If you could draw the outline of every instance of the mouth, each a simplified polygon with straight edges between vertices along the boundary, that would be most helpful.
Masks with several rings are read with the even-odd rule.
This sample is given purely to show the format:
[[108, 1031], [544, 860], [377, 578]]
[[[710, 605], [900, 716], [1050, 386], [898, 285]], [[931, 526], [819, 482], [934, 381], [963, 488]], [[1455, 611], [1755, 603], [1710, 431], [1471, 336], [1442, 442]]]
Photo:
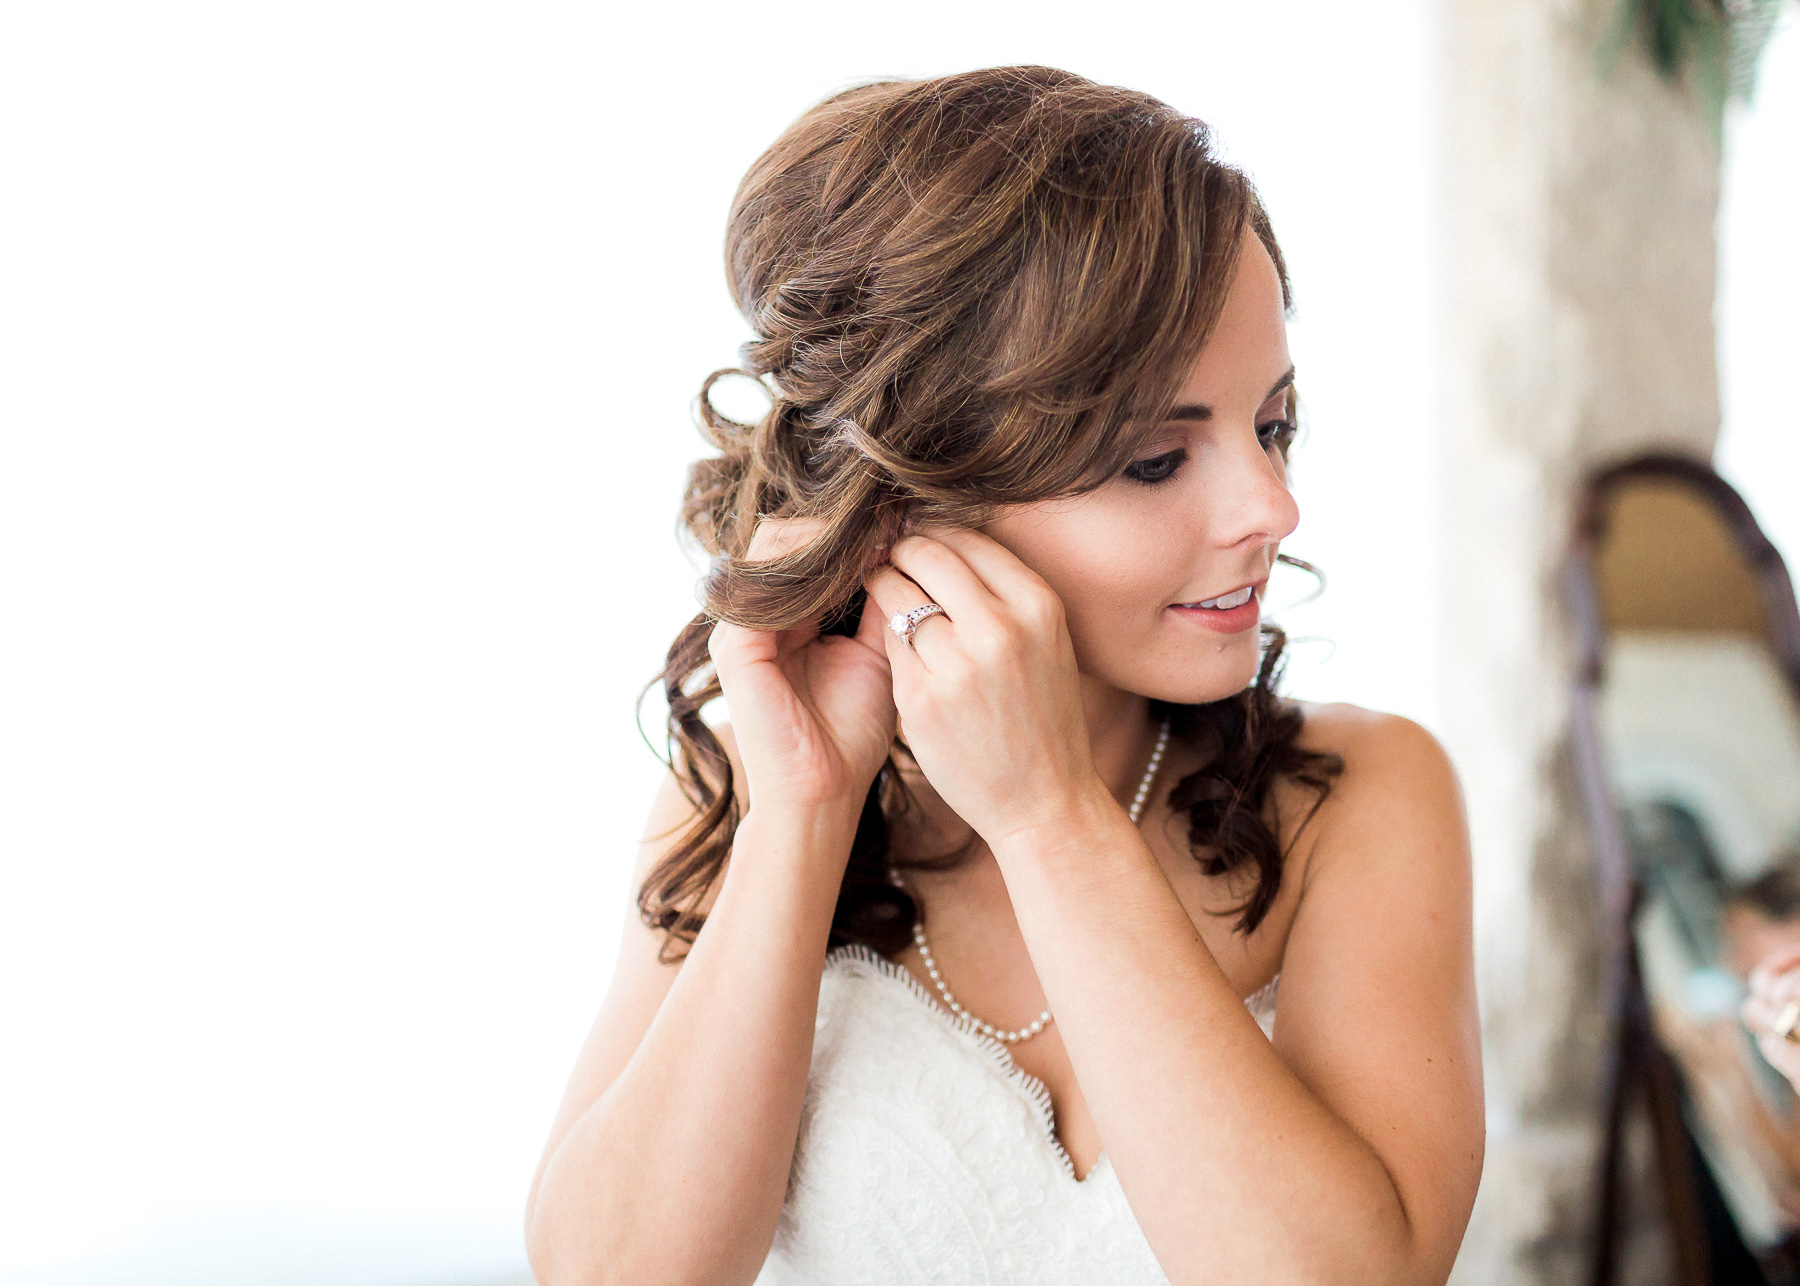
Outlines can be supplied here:
[[1171, 604], [1170, 608], [1179, 616], [1191, 620], [1211, 630], [1228, 633], [1236, 633], [1255, 625], [1259, 620], [1261, 592], [1267, 583], [1265, 579], [1241, 585], [1216, 596], [1196, 601]]
[[1229, 610], [1241, 606], [1248, 601], [1257, 588], [1255, 584], [1249, 584], [1210, 599], [1202, 600], [1194, 603], [1176, 604], [1183, 607], [1193, 607], [1210, 610]]

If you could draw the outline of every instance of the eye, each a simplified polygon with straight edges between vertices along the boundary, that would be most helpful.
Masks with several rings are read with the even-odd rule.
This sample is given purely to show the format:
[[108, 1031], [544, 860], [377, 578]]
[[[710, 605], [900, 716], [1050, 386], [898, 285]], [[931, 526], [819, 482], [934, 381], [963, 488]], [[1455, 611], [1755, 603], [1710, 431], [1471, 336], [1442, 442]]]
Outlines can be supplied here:
[[1283, 458], [1287, 458], [1289, 448], [1297, 434], [1297, 427], [1293, 421], [1284, 417], [1258, 425], [1258, 438], [1266, 450], [1272, 447], [1279, 450]]
[[1177, 448], [1162, 454], [1132, 463], [1123, 470], [1123, 475], [1135, 482], [1145, 485], [1154, 485], [1170, 478], [1189, 457], [1185, 448]]

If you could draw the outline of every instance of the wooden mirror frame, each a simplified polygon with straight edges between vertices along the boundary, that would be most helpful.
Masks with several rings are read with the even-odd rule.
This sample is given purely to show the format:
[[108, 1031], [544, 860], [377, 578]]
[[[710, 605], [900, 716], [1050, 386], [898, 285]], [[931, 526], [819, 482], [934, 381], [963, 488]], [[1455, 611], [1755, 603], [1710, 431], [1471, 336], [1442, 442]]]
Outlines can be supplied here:
[[1597, 709], [1609, 645], [1596, 568], [1615, 496], [1627, 485], [1656, 480], [1688, 491], [1720, 517], [1755, 582], [1764, 612], [1766, 641], [1795, 700], [1800, 703], [1800, 612], [1785, 564], [1738, 493], [1705, 462], [1674, 454], [1650, 453], [1604, 468], [1589, 478], [1578, 510], [1563, 585], [1578, 647], [1570, 713], [1573, 759], [1595, 867], [1602, 936], [1602, 992], [1606, 1033], [1602, 1067], [1603, 1133], [1592, 1276], [1595, 1286], [1611, 1286], [1616, 1279], [1622, 1191], [1621, 1160], [1626, 1111], [1633, 1095], [1641, 1091], [1646, 1101], [1678, 1282], [1685, 1286], [1710, 1286], [1712, 1275], [1694, 1149], [1681, 1112], [1680, 1079], [1675, 1061], [1656, 1037], [1633, 931], [1635, 913], [1643, 892], [1635, 879], [1625, 827], [1613, 796], [1599, 733]]

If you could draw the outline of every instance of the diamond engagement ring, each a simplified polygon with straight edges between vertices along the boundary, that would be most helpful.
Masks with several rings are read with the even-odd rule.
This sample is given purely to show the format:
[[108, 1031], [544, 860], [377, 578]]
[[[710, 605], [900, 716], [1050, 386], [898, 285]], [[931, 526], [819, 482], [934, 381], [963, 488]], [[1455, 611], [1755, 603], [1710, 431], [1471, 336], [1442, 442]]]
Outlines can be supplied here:
[[906, 612], [897, 613], [889, 620], [889, 628], [910, 647], [914, 646], [913, 636], [921, 622], [932, 616], [945, 613], [945, 608], [934, 602], [927, 602]]

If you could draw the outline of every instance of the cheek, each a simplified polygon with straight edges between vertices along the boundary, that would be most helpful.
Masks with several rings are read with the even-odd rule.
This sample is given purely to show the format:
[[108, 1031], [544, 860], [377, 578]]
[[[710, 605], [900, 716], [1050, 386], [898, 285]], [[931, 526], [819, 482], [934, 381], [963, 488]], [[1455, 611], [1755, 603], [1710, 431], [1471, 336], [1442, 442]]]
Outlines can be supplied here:
[[1008, 548], [1048, 583], [1061, 599], [1078, 646], [1086, 638], [1120, 637], [1154, 624], [1170, 593], [1183, 581], [1181, 539], [1162, 524], [1112, 513], [1100, 505], [1086, 505], [1058, 511], [1049, 509], [1018, 519], [996, 523], [987, 532]]

